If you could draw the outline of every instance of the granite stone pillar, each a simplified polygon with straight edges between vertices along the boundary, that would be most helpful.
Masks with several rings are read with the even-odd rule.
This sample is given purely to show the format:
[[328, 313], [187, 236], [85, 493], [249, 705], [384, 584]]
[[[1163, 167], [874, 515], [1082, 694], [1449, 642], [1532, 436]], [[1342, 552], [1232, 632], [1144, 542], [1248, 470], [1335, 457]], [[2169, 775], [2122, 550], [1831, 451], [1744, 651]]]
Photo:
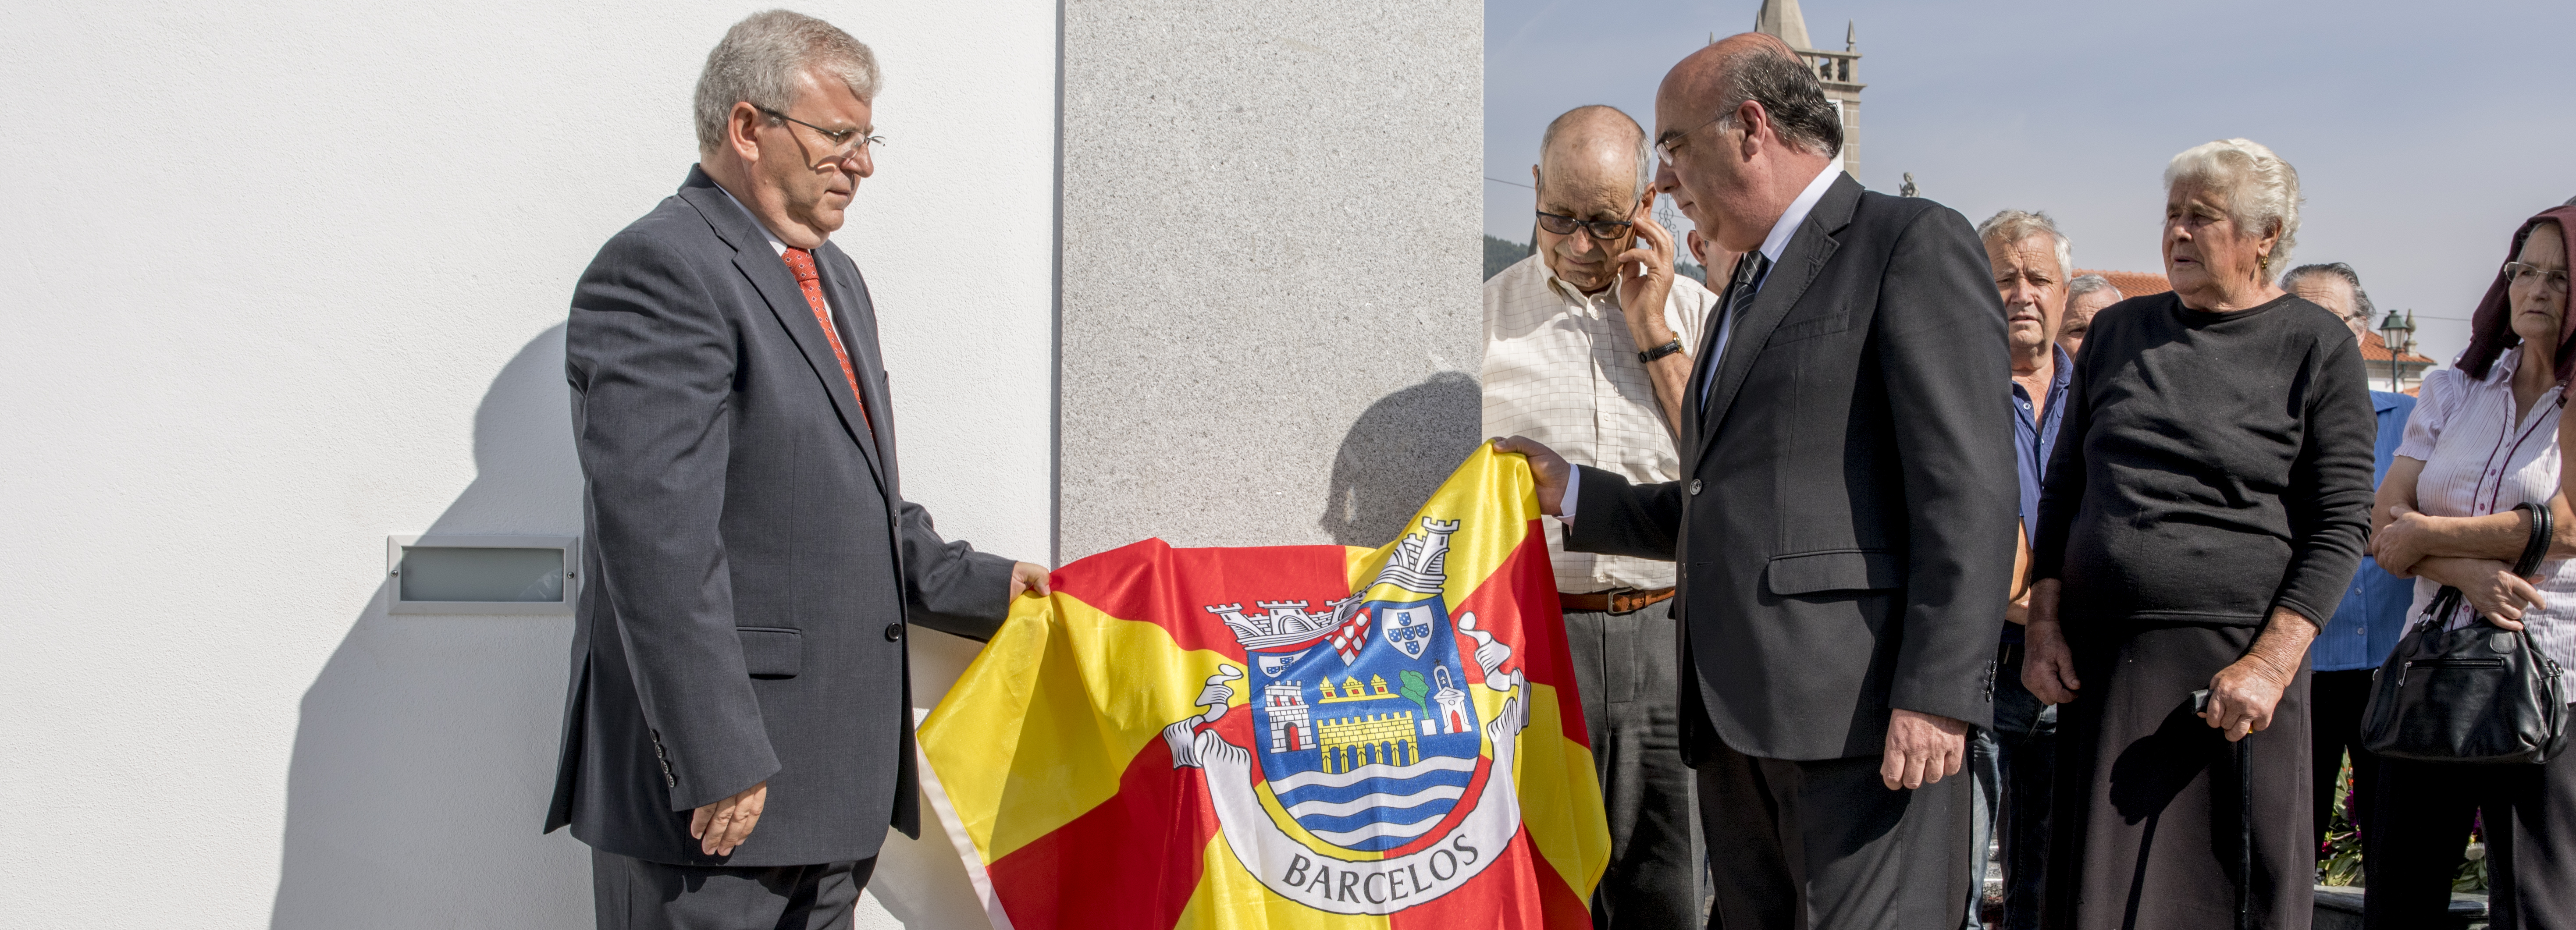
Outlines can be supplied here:
[[1066, 0], [1063, 6], [1057, 522], [1059, 563], [1157, 535], [1178, 546], [1385, 542], [1479, 439], [1482, 4], [1460, 0], [1381, 5], [1299, 0], [1217, 5], [1173, 0]]

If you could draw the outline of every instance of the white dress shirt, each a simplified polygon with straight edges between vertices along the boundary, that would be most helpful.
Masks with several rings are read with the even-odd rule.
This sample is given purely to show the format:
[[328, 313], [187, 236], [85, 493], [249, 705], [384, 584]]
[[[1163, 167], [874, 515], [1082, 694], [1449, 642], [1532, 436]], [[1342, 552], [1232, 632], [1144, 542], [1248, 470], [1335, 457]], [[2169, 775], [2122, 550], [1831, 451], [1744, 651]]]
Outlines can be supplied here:
[[[768, 243], [782, 259], [788, 247], [773, 233], [759, 217], [737, 199], [719, 183], [718, 190], [750, 219], [756, 228], [762, 231]], [[838, 308], [830, 298], [828, 287], [823, 290], [826, 309], [831, 313], [836, 324], [838, 320]], [[816, 272], [820, 273], [820, 264], [818, 260]]]
[[[1836, 178], [1841, 175], [1840, 159], [1830, 159], [1822, 171], [1810, 181], [1769, 231], [1759, 251], [1775, 268], [1790, 241]], [[1716, 379], [1717, 362], [1723, 360], [1735, 323], [1731, 315], [1721, 325], [1711, 354], [1712, 362], [1707, 367], [1707, 375], [1700, 385], [1700, 394], [1703, 405]], [[1767, 279], [1767, 272], [1762, 280], [1754, 282], [1753, 289], [1757, 294]]]
[[[1483, 423], [1486, 436], [1524, 436], [1540, 442], [1575, 463], [1611, 470], [1643, 484], [1677, 479], [1680, 465], [1672, 435], [1613, 286], [1588, 296], [1551, 273], [1543, 255], [1533, 255], [1497, 274], [1484, 285]], [[1560, 592], [1572, 593], [1671, 587], [1675, 576], [1671, 562], [1563, 551], [1561, 526], [1543, 523]], [[1694, 280], [1677, 275], [1663, 307], [1664, 321], [1686, 348], [1696, 347], [1716, 296]]]
[[[1823, 168], [1794, 199], [1767, 234], [1758, 252], [1776, 266], [1795, 234], [1836, 179], [1842, 175], [1840, 158], [1829, 159]], [[1701, 404], [1705, 404], [1730, 341], [1735, 321], [1730, 314], [1721, 324], [1705, 367], [1705, 376], [1698, 386]], [[1560, 521], [1571, 522], [1574, 518], [1579, 492], [1579, 470], [1571, 470], [1562, 506]], [[1767, 273], [1764, 281], [1754, 282], [1756, 294], [1767, 280]]]
[[[2394, 454], [2425, 462], [2415, 486], [2417, 509], [2428, 516], [2469, 517], [2505, 512], [2522, 502], [2543, 506], [2559, 491], [2558, 386], [2548, 389], [2517, 419], [2511, 381], [2523, 351], [2519, 345], [2502, 353], [2483, 380], [2473, 380], [2457, 369], [2441, 369], [2425, 374], [2419, 403], [2408, 418], [2404, 440]], [[2522, 618], [2534, 646], [2561, 665], [2564, 684], [2576, 689], [2576, 560], [2543, 560], [2534, 586], [2548, 606], [2525, 608]], [[2418, 577], [2408, 618], [2410, 624], [2424, 612], [2441, 584]], [[2447, 621], [2453, 629], [2479, 622], [2466, 604]]]

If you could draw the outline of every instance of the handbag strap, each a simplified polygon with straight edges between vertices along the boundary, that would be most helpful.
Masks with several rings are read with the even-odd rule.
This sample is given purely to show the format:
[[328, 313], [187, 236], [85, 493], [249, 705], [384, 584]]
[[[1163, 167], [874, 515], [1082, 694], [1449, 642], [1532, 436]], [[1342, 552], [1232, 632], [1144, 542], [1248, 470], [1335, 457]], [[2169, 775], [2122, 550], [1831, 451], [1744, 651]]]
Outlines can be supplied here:
[[2449, 616], [2461, 606], [2465, 596], [2458, 588], [2451, 586], [2442, 586], [2417, 620], [2417, 626], [2426, 636], [2438, 642], [2443, 637]]

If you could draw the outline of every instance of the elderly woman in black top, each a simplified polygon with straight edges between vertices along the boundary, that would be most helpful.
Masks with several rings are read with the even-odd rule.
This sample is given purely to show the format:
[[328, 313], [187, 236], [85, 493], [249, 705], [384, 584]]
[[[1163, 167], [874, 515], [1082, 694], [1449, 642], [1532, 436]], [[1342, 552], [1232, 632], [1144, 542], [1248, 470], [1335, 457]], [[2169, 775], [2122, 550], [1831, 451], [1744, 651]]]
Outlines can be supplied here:
[[[2233, 138], [2180, 153], [2167, 167], [2163, 255], [2174, 292], [2125, 300], [2099, 312], [2077, 364], [2037, 526], [2024, 682], [2041, 699], [2060, 704], [2060, 756], [2043, 924], [2058, 928], [2307, 928], [2315, 861], [2310, 822], [2307, 646], [2337, 605], [2361, 555], [2370, 521], [2375, 419], [2356, 342], [2339, 317], [2274, 286], [2272, 268], [2287, 266], [2298, 223], [2296, 172], [2263, 145]], [[2208, 690], [2206, 712], [2195, 712], [2192, 692]]]

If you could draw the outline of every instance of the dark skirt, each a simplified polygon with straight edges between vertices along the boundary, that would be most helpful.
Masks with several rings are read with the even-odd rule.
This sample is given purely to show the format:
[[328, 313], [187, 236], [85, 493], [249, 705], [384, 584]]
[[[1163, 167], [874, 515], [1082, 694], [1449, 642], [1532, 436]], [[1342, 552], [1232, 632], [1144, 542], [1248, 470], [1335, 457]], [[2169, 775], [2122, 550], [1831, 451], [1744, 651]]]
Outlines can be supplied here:
[[[2070, 627], [2081, 686], [2076, 702], [2060, 707], [2058, 767], [2042, 926], [2070, 930], [2222, 930], [2236, 926], [2243, 824], [2251, 827], [2250, 925], [2268, 930], [2307, 930], [2312, 918], [2315, 850], [2311, 848], [2309, 672], [2304, 666], [2278, 703], [2271, 726], [2234, 745], [2192, 712], [2189, 695], [2246, 652], [2259, 631], [2253, 628], [2151, 627], [2089, 632]], [[2250, 811], [2240, 799], [2251, 788]]]
[[2381, 759], [2372, 790], [2376, 795], [2374, 819], [2363, 827], [2366, 879], [2365, 928], [2439, 927], [2450, 904], [2452, 880], [2459, 873], [2473, 819], [2483, 816], [2489, 878], [2489, 927], [2493, 930], [2533, 930], [2576, 926], [2576, 753], [2564, 753], [2544, 765], [2444, 763]]

